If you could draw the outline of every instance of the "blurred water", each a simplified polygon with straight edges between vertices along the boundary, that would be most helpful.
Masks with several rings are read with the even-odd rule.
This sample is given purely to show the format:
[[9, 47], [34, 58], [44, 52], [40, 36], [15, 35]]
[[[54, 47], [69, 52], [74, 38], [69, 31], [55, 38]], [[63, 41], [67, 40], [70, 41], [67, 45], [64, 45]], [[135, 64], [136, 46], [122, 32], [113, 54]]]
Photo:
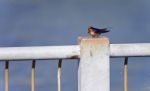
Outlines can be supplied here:
[[[132, 43], [139, 42], [137, 43], [146, 42], [150, 42], [149, 38], [150, 34], [149, 27], [150, 29], [150, 10], [149, 12], [150, 5], [150, 1], [146, 0], [60, 0], [23, 0], [0, 0], [0, 46], [29, 46], [52, 45], [66, 45], [77, 44], [78, 36], [88, 36], [86, 32], [88, 26], [91, 25], [98, 28], [109, 27], [111, 28], [111, 32], [105, 35], [110, 38], [111, 43]], [[129, 85], [129, 89], [133, 91], [149, 91], [150, 87], [149, 86], [150, 82], [148, 82], [149, 76], [149, 68], [148, 63], [149, 58], [132, 58], [129, 60], [140, 60], [138, 61], [130, 61], [129, 74]], [[30, 89], [30, 69], [31, 63], [27, 62], [20, 63], [18, 62], [12, 63], [10, 73], [11, 78], [10, 81], [10, 88], [14, 91], [18, 91], [20, 90], [25, 91]], [[56, 62], [40, 62], [39, 60], [37, 71], [37, 87], [37, 91], [45, 90], [49, 89], [56, 90], [56, 72]], [[63, 81], [64, 91], [77, 91], [77, 61], [71, 62], [71, 63], [66, 61], [64, 65]], [[122, 59], [112, 59], [111, 64], [111, 91], [119, 91], [123, 89], [122, 71]], [[1, 75], [0, 78], [2, 80], [0, 88], [3, 90], [3, 75]], [[45, 69], [50, 69], [46, 71], [42, 71]], [[0, 65], [1, 69], [4, 67]], [[3, 70], [0, 70], [2, 74]], [[22, 83], [20, 85], [17, 83]], [[22, 81], [27, 80], [24, 82]]]

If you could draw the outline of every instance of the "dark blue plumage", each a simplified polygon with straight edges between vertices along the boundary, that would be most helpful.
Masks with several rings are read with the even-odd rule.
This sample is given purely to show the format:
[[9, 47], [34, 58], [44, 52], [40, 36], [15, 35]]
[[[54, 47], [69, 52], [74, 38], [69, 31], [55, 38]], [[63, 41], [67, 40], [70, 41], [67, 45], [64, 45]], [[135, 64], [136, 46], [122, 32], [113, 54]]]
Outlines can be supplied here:
[[91, 29], [95, 31], [97, 33], [104, 33], [109, 32], [107, 29], [107, 28], [98, 29], [98, 28], [91, 27]]

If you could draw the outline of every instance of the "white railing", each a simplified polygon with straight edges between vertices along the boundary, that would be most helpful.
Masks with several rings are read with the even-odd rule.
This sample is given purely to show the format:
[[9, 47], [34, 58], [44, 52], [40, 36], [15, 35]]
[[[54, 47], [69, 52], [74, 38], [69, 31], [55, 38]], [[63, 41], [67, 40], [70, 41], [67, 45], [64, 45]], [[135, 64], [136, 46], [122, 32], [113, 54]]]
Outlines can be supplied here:
[[109, 42], [108, 38], [103, 37], [101, 38], [81, 38], [80, 40], [80, 44], [78, 45], [64, 46], [50, 46], [30, 47], [1, 47], [0, 50], [0, 60], [4, 60], [6, 61], [5, 68], [5, 91], [8, 91], [9, 77], [8, 72], [9, 74], [9, 61], [14, 60], [24, 60], [31, 59], [33, 60], [32, 64], [31, 83], [31, 91], [35, 91], [35, 67], [36, 59], [57, 59], [59, 60], [58, 67], [58, 91], [61, 91], [61, 69], [62, 59], [80, 59], [78, 74], [78, 91], [110, 91], [110, 69], [109, 65], [110, 57], [126, 57], [125, 68], [125, 91], [127, 91], [127, 57], [130, 56], [150, 56], [150, 43], [146, 43], [128, 44], [109, 44]]
[[70, 45], [72, 46], [48, 46], [32, 47], [8, 47], [0, 48], [0, 60], [16, 60], [20, 59], [18, 60], [23, 59], [21, 60], [28, 59], [67, 59], [78, 58], [78, 57], [80, 54], [80, 50], [79, 46], [75, 45]]

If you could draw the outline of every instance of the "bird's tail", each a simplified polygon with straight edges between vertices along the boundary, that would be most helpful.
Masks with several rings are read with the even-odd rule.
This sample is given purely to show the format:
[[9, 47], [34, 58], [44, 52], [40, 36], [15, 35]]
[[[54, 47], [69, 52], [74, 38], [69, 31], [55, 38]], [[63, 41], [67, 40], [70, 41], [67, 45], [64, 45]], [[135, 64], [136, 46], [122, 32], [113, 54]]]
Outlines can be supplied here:
[[113, 27], [106, 27], [107, 31], [110, 31], [112, 28]]

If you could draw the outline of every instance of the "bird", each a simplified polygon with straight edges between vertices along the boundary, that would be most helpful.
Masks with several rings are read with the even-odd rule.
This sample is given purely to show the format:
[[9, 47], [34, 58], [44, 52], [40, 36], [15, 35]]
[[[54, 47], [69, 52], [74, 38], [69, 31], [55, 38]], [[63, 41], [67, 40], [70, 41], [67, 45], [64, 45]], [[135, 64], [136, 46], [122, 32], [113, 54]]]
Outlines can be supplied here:
[[100, 37], [101, 33], [106, 33], [110, 31], [106, 28], [102, 28], [102, 29], [95, 28], [91, 26], [88, 27], [88, 32], [91, 36], [95, 38]]

